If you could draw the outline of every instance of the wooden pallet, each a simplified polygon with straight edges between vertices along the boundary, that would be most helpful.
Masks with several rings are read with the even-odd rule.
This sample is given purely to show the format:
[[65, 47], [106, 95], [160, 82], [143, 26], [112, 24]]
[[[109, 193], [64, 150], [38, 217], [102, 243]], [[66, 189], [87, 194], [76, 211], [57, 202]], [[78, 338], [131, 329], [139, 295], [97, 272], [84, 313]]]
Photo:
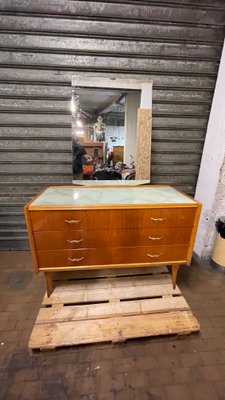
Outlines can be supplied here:
[[32, 332], [28, 345], [30, 349], [39, 349], [43, 350], [65, 346], [102, 342], [117, 342], [132, 338], [174, 334], [188, 334], [195, 331], [199, 331], [200, 327], [178, 287], [174, 290], [172, 286], [171, 277], [166, 267], [150, 268], [141, 269], [102, 271], [67, 273], [56, 274], [57, 279], [56, 287], [50, 298], [45, 295]]

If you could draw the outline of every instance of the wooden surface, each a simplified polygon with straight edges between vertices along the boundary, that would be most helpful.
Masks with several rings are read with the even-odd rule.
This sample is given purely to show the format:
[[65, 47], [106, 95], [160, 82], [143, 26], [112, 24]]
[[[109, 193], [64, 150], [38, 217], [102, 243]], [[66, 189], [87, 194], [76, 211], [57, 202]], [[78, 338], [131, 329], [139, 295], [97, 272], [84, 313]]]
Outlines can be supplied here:
[[110, 247], [147, 246], [181, 244], [189, 244], [189, 241], [192, 228], [188, 227], [186, 228], [170, 228], [132, 229], [127, 230], [125, 236], [123, 230], [120, 229], [116, 230], [109, 230], [105, 229], [88, 231], [84, 230], [74, 230], [69, 232], [63, 231], [55, 231], [47, 232], [49, 231], [34, 232], [35, 241], [36, 245], [39, 250], [46, 250], [71, 249], [88, 248], [92, 247], [97, 248], [102, 248], [106, 242], [110, 242]]
[[61, 280], [56, 282], [57, 286], [50, 298], [45, 296], [29, 341], [29, 349], [48, 349], [66, 346], [109, 341], [118, 342], [131, 338], [172, 334], [185, 334], [200, 330], [199, 325], [178, 287], [174, 290], [172, 286], [171, 277], [166, 267], [145, 269], [145, 275], [140, 275], [129, 275], [128, 271], [122, 270], [118, 271], [118, 276], [113, 276], [97, 272], [87, 279], [87, 275], [81, 280], [82, 274], [78, 275], [78, 279], [74, 279], [74, 273], [70, 276], [61, 274]]
[[36, 246], [35, 242], [34, 235], [31, 218], [31, 215], [29, 211], [29, 202], [26, 206], [25, 204], [24, 211], [27, 229], [29, 240], [30, 247], [32, 258], [33, 266], [36, 273], [39, 271], [38, 258], [37, 260]]
[[137, 130], [137, 144], [136, 167], [135, 165], [136, 172], [135, 179], [139, 180], [144, 179], [150, 179], [151, 171], [150, 172], [151, 164], [151, 145], [152, 123], [152, 109], [138, 109]]
[[41, 251], [37, 251], [37, 256], [40, 269], [41, 268], [52, 268], [57, 267], [70, 266], [75, 268], [81, 266], [86, 266], [86, 268], [90, 268], [94, 265], [102, 266], [100, 265], [121, 264], [130, 264], [134, 263], [147, 264], [151, 264], [155, 262], [162, 262], [170, 264], [176, 261], [180, 261], [185, 262], [188, 249], [188, 245], [172, 245], [164, 246], [147, 247], [143, 246], [134, 247], [121, 247], [91, 248], [70, 249], [62, 250]]
[[[163, 204], [121, 204], [106, 206], [81, 206], [77, 207], [73, 205], [63, 208], [56, 206], [32, 206], [32, 202], [25, 207], [32, 253], [36, 270], [47, 272], [91, 269], [144, 267], [149, 266], [173, 265], [173, 284], [175, 282], [177, 265], [183, 265], [190, 262], [197, 228], [200, 209], [198, 202], [177, 204], [172, 202]], [[51, 291], [49, 283], [52, 276], [48, 275], [47, 285], [48, 295]]]
[[115, 163], [120, 162], [124, 162], [124, 146], [113, 146], [113, 162]]
[[163, 208], [151, 208], [151, 204], [147, 208], [126, 209], [86, 210], [70, 210], [66, 211], [62, 210], [40, 211], [30, 211], [32, 223], [33, 231], [67, 231], [83, 229], [93, 230], [98, 229], [116, 229], [145, 228], [185, 227], [189, 227], [193, 226], [197, 206], [183, 207], [182, 208], [178, 206], [175, 208], [165, 204]]

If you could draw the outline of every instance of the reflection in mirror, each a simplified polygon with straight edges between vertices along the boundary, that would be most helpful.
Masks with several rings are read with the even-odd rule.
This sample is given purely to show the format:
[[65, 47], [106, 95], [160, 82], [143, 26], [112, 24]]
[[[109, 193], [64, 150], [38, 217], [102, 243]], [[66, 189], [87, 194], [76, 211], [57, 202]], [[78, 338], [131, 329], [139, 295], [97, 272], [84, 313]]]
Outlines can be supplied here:
[[[142, 81], [128, 80], [118, 80], [106, 78], [100, 79], [95, 83], [94, 79], [85, 81], [77, 78], [73, 80], [71, 101], [72, 121], [72, 144], [73, 166], [73, 180], [83, 184], [89, 184], [93, 183], [98, 184], [102, 181], [110, 181], [114, 180], [120, 183], [127, 181], [133, 181], [136, 176], [138, 141], [140, 142], [140, 128], [138, 131], [138, 123], [143, 131], [147, 132], [146, 140], [150, 140], [145, 147], [145, 151], [150, 149], [151, 117], [151, 84]], [[142, 122], [146, 120], [145, 115], [147, 115], [148, 124]], [[149, 162], [149, 156], [146, 161]], [[142, 113], [147, 111], [147, 114]]]
[[108, 88], [89, 88], [73, 86], [72, 91], [71, 107], [72, 111], [72, 139], [73, 161], [73, 180], [95, 181], [102, 180], [135, 180], [136, 147], [137, 111], [140, 107], [141, 91], [135, 90]]

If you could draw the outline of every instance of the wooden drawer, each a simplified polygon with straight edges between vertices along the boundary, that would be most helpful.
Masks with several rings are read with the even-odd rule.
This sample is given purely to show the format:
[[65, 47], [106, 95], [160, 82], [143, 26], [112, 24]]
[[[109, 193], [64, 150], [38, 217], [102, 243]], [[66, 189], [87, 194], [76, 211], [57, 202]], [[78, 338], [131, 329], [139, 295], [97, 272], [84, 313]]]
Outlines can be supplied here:
[[179, 245], [177, 246], [131, 247], [119, 248], [93, 249], [66, 250], [48, 251], [38, 251], [37, 253], [39, 268], [55, 268], [72, 267], [99, 265], [130, 264], [134, 264], [138, 263], [143, 264], [153, 264], [162, 262], [166, 262], [169, 264], [176, 261], [180, 261], [185, 262], [187, 258], [188, 246]]
[[56, 231], [46, 232], [47, 231], [34, 232], [36, 250], [51, 250], [68, 249], [91, 248], [121, 247], [138, 246], [172, 245], [179, 244], [189, 244], [191, 235], [192, 228], [188, 228], [170, 228], [160, 229], [154, 228], [140, 229], [98, 230], [91, 230], [87, 231], [83, 230], [65, 231], [60, 232]]
[[63, 231], [80, 230], [117, 229], [146, 228], [150, 227], [154, 228], [175, 227], [189, 227], [193, 226], [195, 215], [197, 208], [195, 207], [190, 207], [168, 208], [130, 209], [93, 210], [81, 211], [74, 211], [70, 210], [66, 211], [32, 211], [30, 212], [33, 231]]

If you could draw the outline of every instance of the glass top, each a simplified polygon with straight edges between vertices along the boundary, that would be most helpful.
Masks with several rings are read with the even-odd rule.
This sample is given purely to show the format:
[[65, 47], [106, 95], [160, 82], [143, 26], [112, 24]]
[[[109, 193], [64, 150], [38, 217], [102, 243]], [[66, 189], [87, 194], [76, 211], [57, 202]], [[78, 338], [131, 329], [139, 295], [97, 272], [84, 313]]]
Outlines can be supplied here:
[[79, 207], [86, 206], [131, 205], [163, 204], [193, 204], [195, 203], [194, 199], [188, 198], [183, 194], [168, 186], [157, 187], [151, 186], [141, 186], [137, 187], [115, 187], [111, 188], [107, 187], [61, 187], [50, 187], [40, 195], [37, 199], [32, 202], [31, 207], [40, 206], [46, 206]]

